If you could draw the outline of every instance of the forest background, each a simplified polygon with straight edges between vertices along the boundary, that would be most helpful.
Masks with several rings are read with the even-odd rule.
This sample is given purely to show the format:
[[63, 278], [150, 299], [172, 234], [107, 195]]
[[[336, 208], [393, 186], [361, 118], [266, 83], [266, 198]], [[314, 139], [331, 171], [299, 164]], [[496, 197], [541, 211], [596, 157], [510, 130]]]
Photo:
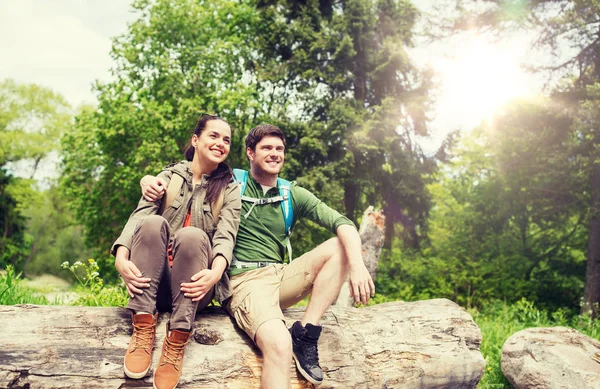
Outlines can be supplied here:
[[[591, 319], [596, 317], [600, 300], [600, 33], [600, 5], [593, 1], [485, 1], [439, 2], [437, 13], [423, 15], [410, 0], [285, 1], [281, 0], [191, 1], [134, 0], [131, 6], [139, 15], [112, 44], [113, 80], [95, 83], [98, 104], [72, 108], [63, 97], [45, 87], [3, 79], [0, 84], [0, 268], [8, 270], [3, 279], [51, 274], [101, 290], [108, 284], [119, 290], [119, 279], [108, 251], [140, 197], [139, 180], [144, 174], [155, 174], [169, 162], [179, 160], [200, 112], [215, 113], [227, 119], [234, 130], [229, 165], [246, 168], [243, 136], [255, 125], [265, 122], [277, 124], [287, 135], [286, 164], [281, 176], [296, 181], [359, 224], [363, 209], [372, 204], [386, 214], [386, 236], [376, 281], [376, 302], [446, 297], [482, 316], [478, 322], [485, 334], [485, 318], [512, 318], [513, 328], [549, 322], [573, 325], [598, 338], [600, 331]], [[522, 30], [534, 37], [532, 49], [545, 54], [527, 65], [532, 73], [547, 80], [544, 93], [508, 102], [470, 132], [452, 131], [436, 152], [424, 152], [421, 141], [428, 138], [437, 79], [432, 69], [419, 67], [406, 52], [424, 38], [438, 40], [467, 31], [495, 36]], [[8, 166], [24, 159], [37, 168], [52, 151], [60, 155], [60, 178], [49, 187], [37, 186], [34, 178], [15, 177]], [[308, 221], [297, 224], [291, 242], [299, 255], [329, 237], [329, 233]], [[501, 342], [485, 357], [493, 366]], [[497, 385], [507, 385], [495, 367], [495, 372]]]

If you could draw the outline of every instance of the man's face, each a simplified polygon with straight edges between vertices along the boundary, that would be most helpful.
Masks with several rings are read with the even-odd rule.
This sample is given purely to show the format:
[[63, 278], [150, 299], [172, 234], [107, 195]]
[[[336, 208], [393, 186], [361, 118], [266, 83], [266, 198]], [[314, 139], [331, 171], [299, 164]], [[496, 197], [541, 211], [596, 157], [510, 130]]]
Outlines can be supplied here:
[[247, 154], [252, 168], [257, 169], [267, 174], [278, 175], [282, 168], [283, 168], [285, 147], [282, 140], [276, 136], [266, 136], [257, 143], [254, 152], [251, 148], [247, 148]]

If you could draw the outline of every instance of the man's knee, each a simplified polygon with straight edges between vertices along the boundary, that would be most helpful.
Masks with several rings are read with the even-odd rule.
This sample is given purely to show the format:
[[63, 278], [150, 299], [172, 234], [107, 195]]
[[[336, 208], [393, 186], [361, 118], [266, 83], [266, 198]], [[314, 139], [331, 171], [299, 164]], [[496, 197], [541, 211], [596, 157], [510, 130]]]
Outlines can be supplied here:
[[282, 364], [289, 364], [292, 357], [292, 346], [290, 334], [282, 320], [274, 319], [263, 324], [258, 330], [256, 334], [256, 343], [259, 347], [264, 357], [273, 360], [278, 361]]
[[347, 257], [344, 246], [341, 241], [338, 237], [333, 237], [323, 243], [317, 247], [320, 255], [319, 256], [321, 260], [316, 262], [317, 272], [320, 271], [323, 266], [326, 262], [333, 261], [337, 262], [340, 267], [342, 271], [348, 267], [348, 262]]

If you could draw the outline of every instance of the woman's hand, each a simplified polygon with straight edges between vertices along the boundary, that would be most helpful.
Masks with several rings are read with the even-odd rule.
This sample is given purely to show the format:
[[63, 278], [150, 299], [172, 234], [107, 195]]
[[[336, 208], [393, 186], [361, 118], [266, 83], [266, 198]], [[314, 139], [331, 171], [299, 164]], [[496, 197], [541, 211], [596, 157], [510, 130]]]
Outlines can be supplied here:
[[151, 279], [143, 276], [142, 274], [134, 263], [128, 260], [130, 250], [123, 246], [119, 246], [116, 253], [115, 266], [117, 270], [120, 274], [131, 298], [135, 298], [135, 294], [143, 294], [143, 289], [149, 288]]
[[192, 299], [192, 301], [200, 301], [221, 278], [222, 272], [217, 269], [205, 269], [195, 274], [191, 278], [191, 282], [181, 284], [181, 291], [184, 292], [184, 296]]
[[147, 201], [154, 202], [162, 198], [164, 194], [166, 189], [166, 185], [164, 181], [157, 177], [146, 175], [140, 180], [140, 184], [143, 196]]

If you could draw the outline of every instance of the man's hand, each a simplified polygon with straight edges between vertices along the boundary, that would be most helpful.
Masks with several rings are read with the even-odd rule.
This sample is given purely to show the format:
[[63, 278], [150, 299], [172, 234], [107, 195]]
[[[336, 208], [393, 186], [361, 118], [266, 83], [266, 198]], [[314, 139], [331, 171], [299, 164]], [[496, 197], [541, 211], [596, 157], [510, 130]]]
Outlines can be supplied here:
[[149, 288], [151, 279], [143, 276], [142, 274], [134, 263], [128, 260], [129, 251], [125, 246], [120, 246], [117, 250], [115, 263], [115, 267], [123, 279], [129, 294], [131, 298], [135, 298], [135, 294], [143, 294], [143, 289]]
[[217, 269], [205, 269], [195, 274], [191, 278], [191, 282], [181, 284], [181, 291], [184, 292], [184, 296], [192, 299], [192, 301], [200, 301], [221, 278], [222, 272]]
[[350, 270], [349, 281], [350, 292], [352, 297], [354, 298], [355, 303], [367, 304], [370, 298], [375, 295], [375, 287], [371, 276], [363, 263], [362, 266], [358, 266], [358, 268]]
[[162, 198], [165, 193], [166, 187], [165, 182], [161, 179], [157, 177], [146, 175], [140, 180], [140, 184], [143, 196], [147, 201], [154, 202]]

